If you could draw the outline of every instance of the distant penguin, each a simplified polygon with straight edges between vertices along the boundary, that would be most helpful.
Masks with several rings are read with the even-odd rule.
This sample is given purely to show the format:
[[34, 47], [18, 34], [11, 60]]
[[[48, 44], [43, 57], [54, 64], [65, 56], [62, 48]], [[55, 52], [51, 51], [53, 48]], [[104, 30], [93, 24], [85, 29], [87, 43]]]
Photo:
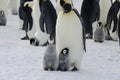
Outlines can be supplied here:
[[[82, 19], [77, 10], [75, 9], [73, 9], [72, 5], [68, 3], [64, 3], [63, 5], [63, 9], [58, 15], [56, 27], [56, 48], [58, 55], [59, 55], [62, 49], [67, 47], [67, 49], [68, 47], [70, 51], [69, 52], [69, 58], [70, 66], [72, 65], [73, 66], [73, 68], [72, 70], [80, 70], [81, 62], [84, 51], [86, 49], [85, 47], [85, 43], [84, 28], [82, 23], [83, 23]], [[73, 65], [72, 64], [75, 64]]]
[[48, 39], [53, 40], [54, 40], [54, 44], [55, 42], [55, 31], [56, 27], [55, 29], [57, 16], [56, 11], [53, 5], [50, 0], [40, 0], [39, 4], [41, 13], [40, 17], [40, 21], [39, 22], [41, 31], [45, 33], [51, 35], [49, 36], [50, 38]]
[[96, 42], [100, 42], [100, 43], [104, 41], [105, 37], [104, 35], [103, 26], [102, 22], [98, 22], [96, 30], [95, 29], [93, 36], [94, 34], [94, 41]]
[[47, 47], [47, 48], [44, 55], [43, 62], [43, 66], [44, 70], [48, 70], [52, 71], [56, 70], [58, 66], [58, 62], [57, 57], [56, 48], [54, 44], [49, 44]]
[[5, 26], [7, 22], [7, 21], [4, 11], [0, 11], [0, 26]]
[[72, 0], [56, 0], [56, 8], [57, 16], [58, 14], [63, 8], [62, 7], [64, 3], [69, 3], [73, 5], [73, 4]]
[[69, 71], [69, 49], [67, 48], [66, 48], [62, 49], [62, 50], [59, 54], [59, 58], [58, 69], [56, 70], [65, 71]]
[[100, 9], [99, 0], [83, 0], [82, 6], [81, 9], [81, 16], [83, 19], [85, 24], [85, 28], [86, 38], [90, 38], [91, 39], [93, 35], [92, 23], [96, 21], [97, 20], [98, 21], [100, 17]]

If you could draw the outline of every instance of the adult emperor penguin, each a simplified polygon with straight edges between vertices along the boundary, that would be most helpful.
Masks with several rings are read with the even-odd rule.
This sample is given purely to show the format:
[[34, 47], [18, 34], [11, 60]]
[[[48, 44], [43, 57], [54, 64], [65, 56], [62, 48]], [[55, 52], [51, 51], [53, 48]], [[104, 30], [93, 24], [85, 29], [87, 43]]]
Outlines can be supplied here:
[[109, 29], [111, 29], [112, 20], [114, 23], [114, 27], [112, 31], [113, 32], [115, 32], [117, 28], [118, 20], [117, 14], [118, 14], [120, 7], [120, 1], [118, 0], [116, 0], [112, 5], [109, 10], [107, 17], [107, 22], [106, 20], [107, 23], [106, 24]]
[[118, 17], [119, 19], [118, 15], [120, 10], [120, 1], [118, 0], [116, 0], [112, 5], [109, 10], [107, 17], [106, 25], [108, 30], [108, 34], [111, 36], [112, 40], [117, 40], [118, 36], [117, 38], [117, 34], [118, 30], [117, 32], [118, 22]]
[[84, 51], [85, 49], [86, 51], [85, 44], [85, 40], [84, 31], [83, 22], [81, 17], [75, 8], [74, 10], [73, 7], [70, 3], [64, 3], [62, 7], [63, 7], [63, 10], [60, 12], [59, 12], [57, 20], [56, 29], [56, 49], [59, 56], [59, 53], [63, 50], [61, 49], [68, 48], [69, 50], [69, 57], [70, 67], [73, 67], [72, 71], [73, 69], [73, 71], [76, 70], [80, 70], [81, 62]]
[[23, 25], [26, 35], [26, 36], [20, 39], [24, 40], [28, 40], [29, 38], [27, 32], [32, 29], [33, 23], [32, 14], [31, 16], [32, 11], [31, 7], [30, 7], [27, 5], [24, 6], [24, 3], [28, 1], [34, 1], [32, 0], [21, 0], [20, 3], [19, 11], [19, 15], [20, 19], [24, 20], [23, 21]]
[[45, 46], [50, 43], [53, 42], [51, 43], [55, 43], [55, 28], [57, 16], [55, 9], [50, 0], [35, 0], [35, 4], [33, 6], [33, 22], [34, 22], [36, 27], [35, 38], [30, 39], [30, 43], [36, 45], [36, 46], [38, 45]]
[[100, 15], [100, 11], [99, 0], [83, 0], [82, 6], [81, 9], [81, 15], [85, 23], [85, 28], [86, 38], [90, 38], [91, 39], [93, 34], [92, 23], [97, 20], [98, 22]]
[[40, 24], [40, 27], [41, 31], [45, 33], [51, 35], [49, 36], [50, 38], [48, 39], [53, 40], [54, 40], [54, 44], [55, 42], [55, 31], [56, 27], [55, 29], [57, 16], [56, 11], [53, 5], [50, 0], [40, 0], [39, 4], [41, 13], [40, 18], [40, 22], [39, 20]]

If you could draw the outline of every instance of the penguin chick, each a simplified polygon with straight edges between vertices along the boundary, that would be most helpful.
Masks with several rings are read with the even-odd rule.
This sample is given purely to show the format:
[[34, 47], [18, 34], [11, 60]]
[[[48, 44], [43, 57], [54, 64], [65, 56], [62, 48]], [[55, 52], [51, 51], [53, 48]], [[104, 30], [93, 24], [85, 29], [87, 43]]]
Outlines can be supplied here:
[[103, 26], [102, 22], [98, 22], [97, 27], [94, 32], [94, 41], [96, 42], [100, 42], [100, 43], [104, 41], [105, 36], [104, 35]]
[[69, 69], [69, 63], [68, 59], [69, 55], [69, 49], [68, 48], [64, 48], [64, 50], [63, 48], [59, 55], [59, 65], [57, 70], [64, 71], [68, 71]]
[[58, 62], [57, 58], [56, 49], [54, 44], [49, 44], [47, 47], [45, 54], [44, 53], [43, 64], [44, 70], [48, 70], [53, 71], [57, 69], [57, 60]]

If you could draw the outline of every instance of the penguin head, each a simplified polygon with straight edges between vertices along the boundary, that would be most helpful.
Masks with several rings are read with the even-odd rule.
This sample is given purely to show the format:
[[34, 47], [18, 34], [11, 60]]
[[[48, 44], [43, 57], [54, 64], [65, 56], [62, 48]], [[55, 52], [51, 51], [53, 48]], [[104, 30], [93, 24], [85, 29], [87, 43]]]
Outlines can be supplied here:
[[68, 48], [64, 48], [63, 50], [62, 48], [61, 54], [66, 55], [70, 54], [69, 53], [69, 49]]
[[4, 15], [4, 11], [2, 9], [0, 12], [0, 15]]
[[72, 9], [72, 5], [68, 3], [66, 3], [63, 5], [63, 9], [64, 13], [69, 13]]
[[97, 27], [99, 28], [103, 28], [103, 26], [102, 22], [98, 22]]

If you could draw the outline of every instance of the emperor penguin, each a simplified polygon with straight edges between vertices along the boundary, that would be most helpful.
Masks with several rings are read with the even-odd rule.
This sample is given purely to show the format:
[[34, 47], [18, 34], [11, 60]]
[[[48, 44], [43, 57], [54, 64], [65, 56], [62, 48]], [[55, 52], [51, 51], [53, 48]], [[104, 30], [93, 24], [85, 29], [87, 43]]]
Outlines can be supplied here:
[[83, 55], [85, 49], [86, 51], [85, 44], [85, 39], [84, 32], [83, 21], [81, 17], [76, 9], [73, 9], [73, 6], [69, 3], [64, 3], [62, 7], [63, 7], [63, 10], [59, 12], [56, 25], [56, 49], [59, 56], [59, 52], [60, 53], [62, 49], [67, 47], [69, 50], [69, 63], [70, 63], [69, 67], [73, 67], [73, 69], [70, 69], [74, 71], [75, 70], [80, 70], [81, 62]]
[[[117, 39], [116, 35], [117, 37], [117, 31], [118, 33], [117, 29], [118, 25], [118, 17], [119, 19], [118, 15], [120, 10], [120, 1], [118, 0], [116, 0], [112, 5], [109, 10], [107, 17], [106, 24], [108, 31], [109, 35], [111, 36], [112, 40], [117, 40]], [[116, 38], [115, 38], [115, 37], [116, 37]]]
[[63, 8], [62, 7], [65, 2], [69, 3], [73, 5], [73, 1], [71, 0], [56, 0], [56, 8], [57, 16], [58, 14]]
[[54, 44], [55, 42], [55, 28], [57, 16], [55, 9], [53, 5], [50, 0], [37, 0], [35, 4], [36, 4], [36, 7], [34, 7], [38, 9], [33, 9], [34, 15], [35, 18], [34, 18], [36, 29], [35, 38], [30, 40], [30, 42], [35, 44], [36, 45], [46, 46], [47, 44], [52, 43], [49, 41], [53, 41]]
[[54, 40], [54, 44], [55, 42], [55, 31], [56, 27], [55, 29], [57, 16], [56, 11], [53, 5], [50, 0], [40, 0], [39, 4], [41, 13], [39, 22], [41, 31], [45, 33], [50, 35], [49, 38], [49, 40]]
[[97, 27], [95, 30], [93, 35], [95, 36], [93, 37], [95, 42], [100, 42], [100, 43], [104, 41], [105, 37], [104, 35], [103, 26], [102, 22], [98, 22]]
[[20, 2], [19, 13], [20, 20], [21, 18], [23, 21], [23, 27], [25, 31], [25, 37], [21, 38], [21, 40], [28, 40], [29, 39], [28, 35], [28, 31], [32, 29], [33, 23], [33, 19], [31, 13], [32, 15], [32, 11], [31, 7], [29, 7], [28, 3], [27, 5], [23, 5], [28, 1], [34, 1], [32, 0], [21, 0]]
[[58, 62], [56, 50], [55, 44], [49, 44], [47, 47], [47, 48], [44, 55], [43, 62], [43, 66], [44, 70], [48, 70], [52, 71], [56, 70], [58, 66]]
[[[110, 37], [106, 26], [106, 21], [108, 12], [111, 6], [112, 5], [111, 0], [100, 0], [99, 5], [100, 3], [100, 18], [99, 22], [102, 22], [104, 28], [105, 36], [106, 41], [107, 40], [111, 40], [111, 35]], [[112, 1], [113, 3], [113, 0]], [[106, 6], [106, 4], [107, 4], [107, 5]]]
[[32, 5], [32, 14], [33, 20], [33, 24], [32, 31], [31, 29], [28, 33], [28, 35], [30, 39], [30, 44], [36, 46], [41, 45], [42, 46], [46, 45], [49, 37], [49, 35], [46, 35], [48, 34], [42, 32], [40, 28], [39, 22], [41, 13], [40, 8], [39, 4], [40, 6], [40, 1], [38, 0], [33, 0], [33, 3], [29, 2], [25, 2], [27, 3], [25, 4]]
[[62, 49], [62, 50], [59, 54], [59, 60], [57, 61], [59, 61], [57, 70], [64, 71], [69, 71], [69, 58], [68, 60], [69, 56], [69, 49], [67, 48], [66, 48]]
[[93, 36], [93, 32], [92, 23], [99, 20], [100, 16], [100, 9], [99, 0], [83, 0], [82, 6], [81, 9], [81, 16], [83, 19], [85, 24], [85, 28], [86, 38], [87, 38], [91, 39]]

